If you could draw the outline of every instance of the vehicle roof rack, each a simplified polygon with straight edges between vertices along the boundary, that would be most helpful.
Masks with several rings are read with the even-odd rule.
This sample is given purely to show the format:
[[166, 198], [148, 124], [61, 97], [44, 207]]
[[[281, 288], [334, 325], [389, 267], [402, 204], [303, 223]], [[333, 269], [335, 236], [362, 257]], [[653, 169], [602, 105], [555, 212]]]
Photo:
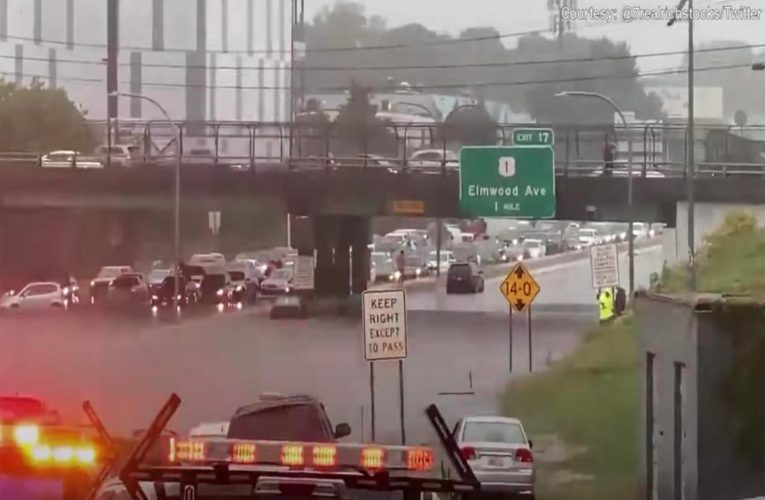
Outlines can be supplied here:
[[[120, 465], [116, 465], [116, 456], [106, 463], [93, 484], [87, 500], [92, 500], [110, 472], [116, 472], [132, 500], [148, 500], [138, 484], [142, 482], [179, 483], [182, 498], [192, 500], [197, 497], [197, 489], [200, 484], [235, 485], [257, 485], [260, 478], [340, 481], [349, 489], [377, 491], [402, 491], [406, 500], [416, 498], [423, 492], [446, 493], [459, 493], [470, 496], [480, 491], [480, 485], [468, 463], [461, 453], [446, 423], [436, 405], [432, 404], [426, 408], [425, 412], [460, 479], [426, 477], [421, 474], [405, 475], [394, 469], [382, 469], [373, 471], [356, 468], [323, 470], [309, 469], [276, 469], [270, 464], [247, 465], [223, 463], [212, 463], [201, 465], [150, 465], [144, 462], [150, 449], [155, 445], [170, 419], [180, 405], [181, 399], [173, 393], [157, 414], [150, 426]], [[87, 401], [84, 408], [88, 417], [105, 441], [111, 443], [111, 439], [90, 405]]]

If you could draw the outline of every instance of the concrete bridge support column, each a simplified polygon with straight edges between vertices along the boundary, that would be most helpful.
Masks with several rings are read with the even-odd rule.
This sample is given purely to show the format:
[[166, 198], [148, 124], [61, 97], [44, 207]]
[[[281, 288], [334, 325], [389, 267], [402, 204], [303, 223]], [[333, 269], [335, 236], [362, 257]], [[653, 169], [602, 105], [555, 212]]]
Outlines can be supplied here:
[[335, 220], [338, 226], [337, 236], [334, 247], [334, 295], [341, 300], [347, 298], [350, 294], [351, 290], [350, 281], [351, 277], [350, 260], [350, 248], [352, 240], [353, 230], [352, 218], [348, 217], [336, 217]]
[[370, 228], [371, 226], [369, 218], [353, 217], [353, 227], [351, 253], [352, 257], [351, 266], [351, 291], [354, 295], [363, 293], [367, 288], [369, 282], [370, 272], [370, 253], [367, 246], [370, 241]]
[[314, 242], [316, 253], [315, 271], [314, 280], [314, 296], [318, 298], [325, 298], [333, 295], [333, 289], [332, 284], [334, 269], [333, 242], [335, 229], [328, 217], [320, 217], [315, 219], [314, 230]]

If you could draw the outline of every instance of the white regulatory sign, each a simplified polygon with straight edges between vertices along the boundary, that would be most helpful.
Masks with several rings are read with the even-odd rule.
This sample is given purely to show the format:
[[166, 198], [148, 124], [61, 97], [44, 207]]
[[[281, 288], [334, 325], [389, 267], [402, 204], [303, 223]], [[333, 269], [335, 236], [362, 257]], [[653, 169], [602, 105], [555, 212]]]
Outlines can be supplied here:
[[407, 357], [406, 318], [405, 290], [381, 290], [379, 291], [364, 291], [363, 296], [363, 320], [365, 359], [370, 361], [379, 360], [402, 359]]
[[592, 280], [592, 285], [594, 289], [598, 289], [607, 287], [618, 286], [619, 282], [618, 253], [616, 244], [606, 244], [604, 245], [597, 245], [590, 247], [590, 253]]
[[295, 290], [314, 290], [314, 258], [311, 256], [297, 256], [295, 262], [295, 268], [293, 282]]

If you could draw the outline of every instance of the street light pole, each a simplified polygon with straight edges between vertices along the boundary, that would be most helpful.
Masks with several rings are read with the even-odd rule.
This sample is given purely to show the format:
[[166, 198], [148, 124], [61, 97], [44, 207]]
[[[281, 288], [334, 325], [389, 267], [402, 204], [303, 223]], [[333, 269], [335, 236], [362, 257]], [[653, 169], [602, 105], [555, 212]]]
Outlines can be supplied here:
[[174, 121], [170, 117], [164, 107], [155, 100], [145, 95], [125, 92], [111, 92], [109, 96], [135, 98], [147, 101], [157, 107], [171, 127], [174, 133], [174, 138], [176, 145], [174, 192], [174, 299], [174, 303], [176, 314], [178, 313], [180, 305], [179, 297], [180, 291], [179, 287], [181, 258], [180, 253], [180, 169], [181, 165], [180, 132]]
[[568, 96], [594, 98], [608, 103], [619, 116], [623, 124], [627, 138], [628, 151], [627, 166], [627, 174], [628, 178], [627, 187], [628, 221], [628, 244], [629, 288], [630, 298], [634, 293], [634, 276], [635, 272], [634, 261], [634, 220], [633, 197], [633, 172], [632, 165], [633, 161], [632, 140], [629, 126], [623, 113], [613, 100], [601, 94], [591, 92], [573, 91], [565, 91], [554, 94], [557, 97], [563, 97]]
[[[686, 174], [686, 183], [688, 203], [687, 225], [689, 268], [689, 285], [692, 292], [696, 292], [697, 284], [695, 249], [695, 122], [695, 109], [694, 60], [693, 11], [693, 0], [680, 0], [676, 10], [680, 12], [687, 3], [689, 12], [688, 19], [688, 74], [687, 78], [688, 86], [688, 137], [687, 154], [688, 162]], [[677, 18], [672, 17], [666, 26], [672, 26]]]

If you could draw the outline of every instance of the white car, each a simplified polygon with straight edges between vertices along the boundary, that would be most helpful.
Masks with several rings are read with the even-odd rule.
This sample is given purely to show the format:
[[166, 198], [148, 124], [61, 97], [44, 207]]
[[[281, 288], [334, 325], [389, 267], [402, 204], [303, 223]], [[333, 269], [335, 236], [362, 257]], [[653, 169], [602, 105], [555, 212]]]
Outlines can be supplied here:
[[577, 238], [579, 242], [583, 247], [587, 247], [592, 246], [599, 244], [600, 240], [599, 233], [594, 229], [587, 228], [579, 230]]
[[90, 283], [90, 303], [94, 304], [102, 299], [106, 296], [109, 286], [114, 279], [124, 274], [133, 272], [132, 267], [130, 266], [106, 266], [101, 268], [95, 278]]
[[468, 462], [481, 485], [482, 492], [506, 495], [525, 495], [520, 498], [534, 498], [536, 476], [532, 446], [520, 421], [514, 418], [490, 416], [486, 417], [463, 417], [455, 427], [453, 435], [462, 455]]
[[293, 275], [292, 269], [274, 269], [271, 273], [261, 284], [260, 290], [262, 295], [267, 296], [287, 295], [292, 291]]
[[440, 263], [438, 259], [438, 251], [430, 251], [427, 260], [427, 267], [430, 272], [434, 273], [438, 269], [440, 274], [444, 274], [448, 271], [449, 267], [452, 263], [456, 262], [456, 258], [453, 252], [446, 250], [440, 250]]
[[411, 157], [408, 162], [409, 167], [415, 169], [425, 169], [432, 170], [444, 168], [451, 170], [457, 170], [459, 167], [459, 159], [456, 153], [450, 150], [436, 149], [427, 149], [415, 152]]
[[103, 165], [96, 159], [86, 156], [81, 153], [69, 150], [60, 150], [51, 152], [41, 157], [41, 166], [44, 168], [81, 168], [85, 169], [96, 168], [103, 168]]
[[524, 253], [524, 258], [536, 259], [540, 258], [546, 255], [546, 247], [543, 241], [538, 239], [526, 239], [522, 242], [522, 246]]
[[62, 287], [58, 283], [52, 282], [34, 282], [27, 284], [19, 293], [9, 292], [0, 298], [0, 308], [5, 309], [22, 310], [32, 310], [55, 309], [65, 310], [68, 306], [67, 299]]

